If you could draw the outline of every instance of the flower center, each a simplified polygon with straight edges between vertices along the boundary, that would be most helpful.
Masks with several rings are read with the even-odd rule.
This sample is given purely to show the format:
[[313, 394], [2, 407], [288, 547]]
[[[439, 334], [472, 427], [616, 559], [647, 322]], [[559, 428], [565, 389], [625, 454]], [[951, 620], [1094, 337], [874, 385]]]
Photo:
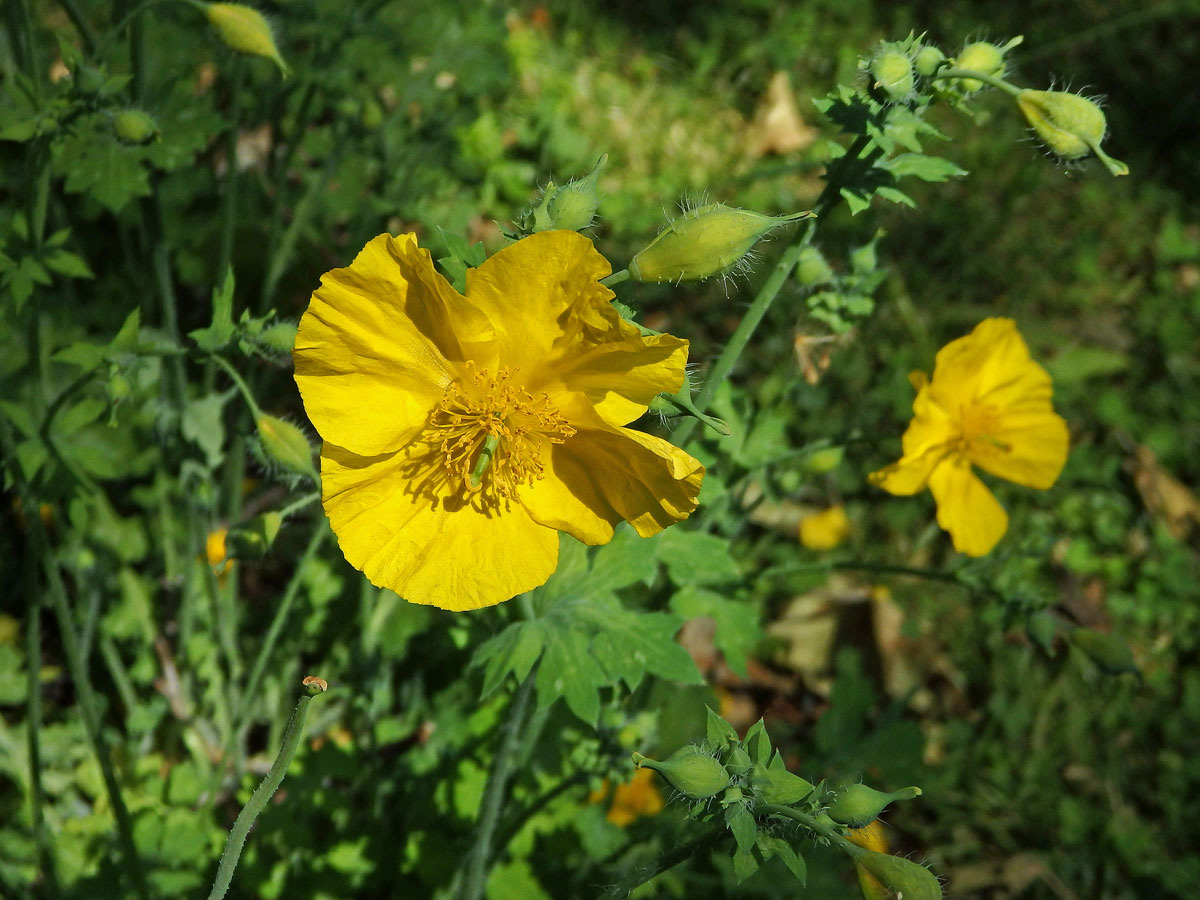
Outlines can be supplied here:
[[998, 410], [990, 404], [975, 402], [960, 407], [958, 448], [960, 452], [969, 458], [977, 460], [983, 458], [994, 457], [1011, 452], [1011, 445], [993, 436], [998, 429]]
[[535, 397], [522, 387], [512, 384], [509, 369], [501, 369], [494, 378], [485, 370], [476, 370], [469, 360], [470, 381], [464, 386], [456, 381], [449, 386], [432, 415], [424, 440], [433, 446], [452, 489], [461, 496], [471, 495], [485, 507], [494, 508], [502, 501], [516, 501], [521, 484], [531, 485], [544, 476], [542, 451], [546, 443], [561, 443], [576, 432], [551, 403], [547, 393]]

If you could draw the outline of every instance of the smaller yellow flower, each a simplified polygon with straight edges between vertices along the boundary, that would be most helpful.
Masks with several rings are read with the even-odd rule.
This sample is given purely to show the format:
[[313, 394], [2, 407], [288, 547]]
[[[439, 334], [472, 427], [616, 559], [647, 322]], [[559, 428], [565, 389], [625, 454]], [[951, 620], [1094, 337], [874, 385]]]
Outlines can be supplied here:
[[929, 487], [938, 506], [938, 524], [950, 533], [957, 551], [976, 557], [989, 553], [1007, 529], [1007, 513], [972, 470], [972, 466], [1021, 485], [1044, 490], [1052, 486], [1065, 464], [1070, 439], [1065, 421], [1052, 410], [1052, 381], [1044, 369], [1030, 358], [1028, 348], [1011, 318], [988, 318], [967, 336], [948, 343], [938, 354], [932, 379], [917, 371], [909, 377], [918, 392], [913, 404], [914, 416], [903, 437], [903, 458], [870, 475], [871, 482], [896, 495], [913, 495]]
[[[610, 807], [606, 819], [614, 825], [623, 828], [633, 823], [639, 817], [657, 815], [664, 807], [664, 800], [655, 779], [653, 770], [649, 768], [639, 768], [629, 782], [618, 785], [613, 793]], [[608, 794], [609, 785], [607, 780], [599, 790], [592, 792], [588, 799], [589, 803], [600, 803]]]
[[804, 547], [814, 550], [828, 550], [837, 547], [850, 536], [851, 526], [843, 505], [838, 504], [821, 512], [804, 516], [799, 523], [799, 540]]
[[205, 556], [210, 567], [219, 572], [223, 571], [226, 566], [227, 556], [226, 538], [228, 533], [227, 529], [221, 528], [208, 533], [205, 544]]

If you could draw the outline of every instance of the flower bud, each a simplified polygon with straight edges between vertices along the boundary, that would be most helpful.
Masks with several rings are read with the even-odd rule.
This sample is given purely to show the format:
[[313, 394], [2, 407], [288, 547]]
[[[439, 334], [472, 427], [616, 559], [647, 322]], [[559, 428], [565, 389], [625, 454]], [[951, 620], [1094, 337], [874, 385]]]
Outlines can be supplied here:
[[[1005, 70], [1005, 53], [1020, 43], [1024, 39], [1020, 35], [1002, 46], [987, 42], [974, 42], [966, 45], [954, 61], [954, 68], [970, 70], [992, 76], [1001, 77]], [[958, 81], [959, 86], [964, 92], [972, 93], [983, 88], [983, 83], [977, 79], [964, 78]]]
[[806, 457], [803, 464], [805, 471], [814, 475], [825, 474], [832, 471], [842, 463], [845, 449], [841, 446], [834, 446], [817, 450]]
[[159, 131], [158, 125], [154, 117], [143, 111], [133, 108], [125, 108], [114, 113], [112, 119], [112, 132], [120, 142], [129, 145], [142, 145], [152, 141], [158, 137]]
[[905, 900], [939, 900], [943, 896], [938, 879], [926, 868], [907, 859], [860, 848], [849, 842], [841, 846], [853, 860], [860, 871], [865, 871], [876, 878], [896, 897]]
[[1106, 118], [1101, 108], [1096, 102], [1070, 92], [1023, 90], [1015, 98], [1019, 108], [1038, 137], [1053, 154], [1064, 160], [1080, 159], [1094, 153], [1114, 176], [1129, 174], [1128, 166], [1104, 153], [1100, 146], [1107, 129]]
[[597, 183], [608, 158], [606, 153], [597, 162], [591, 173], [560, 188], [549, 199], [549, 220], [551, 228], [558, 229], [579, 231], [588, 227], [592, 224], [599, 202]]
[[751, 771], [750, 783], [764, 802], [772, 804], [789, 805], [799, 802], [809, 796], [814, 789], [813, 784], [783, 768], [774, 768], [756, 764]]
[[234, 50], [267, 58], [274, 62], [285, 77], [291, 73], [278, 50], [269, 24], [259, 11], [245, 5], [234, 3], [209, 3], [204, 6], [205, 15], [223, 42]]
[[752, 766], [752, 761], [747, 751], [739, 745], [733, 747], [725, 763], [725, 767], [730, 774], [734, 776], [740, 776], [749, 772]]
[[946, 59], [945, 54], [937, 46], [926, 44], [919, 49], [915, 57], [914, 66], [920, 76], [927, 78], [933, 75]]
[[1127, 672], [1132, 672], [1140, 676], [1140, 671], [1127, 644], [1117, 635], [1098, 632], [1084, 628], [1075, 628], [1068, 636], [1070, 641], [1096, 663], [1106, 674], [1115, 675]]
[[229, 556], [243, 560], [260, 558], [267, 553], [282, 525], [282, 517], [278, 512], [272, 511], [254, 517], [237, 524], [228, 530], [225, 541]]
[[781, 225], [812, 216], [810, 211], [788, 216], [773, 217], [716, 203], [687, 211], [677, 218], [630, 261], [629, 270], [632, 279], [642, 282], [666, 282], [697, 281], [732, 270], [768, 232]]
[[830, 283], [834, 278], [833, 270], [820, 250], [812, 246], [807, 246], [802, 250], [796, 266], [796, 279], [802, 286], [813, 287]]
[[312, 449], [305, 434], [295, 425], [277, 417], [261, 413], [256, 422], [257, 429], [263, 452], [267, 459], [277, 463], [289, 471], [316, 478], [316, 474], [312, 463]]
[[898, 49], [893, 45], [883, 44], [880, 49], [870, 61], [869, 70], [873, 82], [872, 87], [882, 94], [882, 99], [898, 102], [902, 102], [912, 96], [915, 86], [915, 74], [912, 60], [909, 54]]
[[922, 794], [921, 788], [915, 787], [908, 787], [892, 793], [883, 793], [860, 783], [851, 785], [840, 792], [827, 809], [829, 816], [835, 821], [853, 828], [862, 828], [874, 820], [893, 800], [911, 799]]
[[259, 335], [255, 336], [255, 340], [268, 349], [283, 354], [290, 354], [294, 347], [297, 331], [297, 324], [289, 320], [275, 322], [265, 328]]
[[656, 770], [672, 787], [689, 799], [700, 800], [712, 797], [724, 790], [730, 783], [730, 774], [718, 760], [695, 745], [685, 745], [663, 761], [655, 761], [635, 752], [632, 757], [636, 765]]

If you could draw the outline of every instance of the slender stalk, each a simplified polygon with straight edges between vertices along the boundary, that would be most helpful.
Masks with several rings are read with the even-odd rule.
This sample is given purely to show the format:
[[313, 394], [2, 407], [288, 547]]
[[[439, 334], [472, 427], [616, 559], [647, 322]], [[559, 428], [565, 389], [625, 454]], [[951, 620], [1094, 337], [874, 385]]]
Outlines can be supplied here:
[[768, 814], [781, 816], [797, 822], [812, 832], [841, 847], [854, 846], [839, 832], [809, 815], [789, 806], [774, 804], [766, 804], [761, 809]]
[[619, 284], [629, 279], [632, 276], [627, 268], [613, 273], [606, 277], [601, 279], [601, 283], [609, 287]]
[[315, 689], [308, 686], [311, 679], [305, 679], [306, 691], [298, 700], [287, 725], [279, 753], [267, 774], [238, 816], [229, 834], [208, 900], [221, 900], [227, 892], [251, 826], [281, 783], [289, 767], [302, 735], [312, 695], [308, 692], [321, 693], [325, 688], [323, 682]]
[[520, 738], [533, 691], [536, 673], [535, 666], [518, 689], [508, 710], [508, 718], [486, 784], [474, 841], [465, 863], [467, 873], [458, 900], [481, 900], [484, 894], [492, 851], [492, 846]]
[[649, 868], [639, 868], [624, 879], [606, 890], [601, 896], [600, 900], [626, 900], [632, 892], [642, 885], [675, 866], [689, 859], [698, 852], [716, 843], [725, 831], [724, 827], [716, 827], [677, 847], [660, 855]]
[[59, 0], [59, 3], [78, 32], [83, 43], [85, 51], [88, 56], [94, 56], [97, 44], [95, 33], [85, 17], [73, 0]]
[[[726, 380], [797, 263], [804, 248], [812, 241], [819, 221], [841, 200], [839, 179], [834, 178], [831, 170], [830, 177], [813, 207], [814, 218], [806, 220], [803, 233], [782, 255], [771, 274], [759, 290], [729, 341], [706, 378], [704, 385], [692, 403], [698, 411], [703, 413], [719, 385]], [[672, 433], [672, 440], [678, 446], [685, 446], [695, 431], [699, 420], [689, 416]], [[869, 136], [861, 135], [836, 162], [843, 165], [858, 158], [871, 142]]]
[[1020, 95], [1020, 89], [1005, 80], [995, 76], [973, 70], [965, 69], [950, 68], [940, 70], [930, 77], [935, 80], [941, 80], [954, 78], [977, 80], [997, 88], [1014, 97]]
[[[172, 0], [146, 0], [131, 10], [125, 11], [115, 25], [109, 27], [98, 45], [95, 55], [101, 58], [112, 40], [118, 36], [137, 16], [152, 6], [165, 2], [172, 2]], [[129, 3], [124, 3], [122, 9], [126, 9]]]
[[209, 358], [219, 365], [231, 378], [256, 420], [261, 416], [262, 412], [248, 386], [245, 381], [231, 364], [219, 355], [214, 354]]
[[503, 824], [495, 841], [497, 846], [506, 847], [516, 836], [530, 819], [561, 795], [586, 783], [591, 773], [579, 771], [560, 781], [553, 787], [539, 795], [516, 815], [508, 817]]
[[232, 259], [232, 251], [237, 221], [238, 168], [237, 164], [238, 126], [238, 114], [240, 94], [244, 79], [244, 65], [241, 57], [235, 57], [230, 75], [229, 124], [225, 141], [226, 174], [222, 204], [218, 262], [215, 271], [215, 277], [218, 282], [223, 279]]

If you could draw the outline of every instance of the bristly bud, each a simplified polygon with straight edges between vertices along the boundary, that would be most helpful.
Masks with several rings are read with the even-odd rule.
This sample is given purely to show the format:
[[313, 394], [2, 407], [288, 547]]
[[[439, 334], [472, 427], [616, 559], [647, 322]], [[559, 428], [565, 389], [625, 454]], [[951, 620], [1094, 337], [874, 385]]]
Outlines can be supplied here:
[[659, 233], [653, 241], [633, 258], [628, 268], [632, 279], [641, 282], [660, 282], [702, 281], [714, 275], [727, 273], [741, 263], [757, 242], [770, 231], [782, 225], [813, 216], [811, 211], [778, 217], [769, 216], [716, 203], [707, 205], [685, 212]]
[[[584, 178], [572, 181], [558, 189], [548, 200], [548, 227], [554, 229], [580, 231], [592, 225], [599, 202], [598, 180], [607, 162], [607, 154], [600, 157], [592, 171]], [[535, 224], [535, 231], [548, 230]]]
[[876, 878], [896, 897], [905, 900], [940, 900], [943, 896], [940, 883], [930, 870], [908, 859], [861, 848], [848, 842], [840, 846], [854, 861], [858, 868], [867, 872]]
[[[1005, 54], [1023, 41], [1023, 36], [1018, 36], [1002, 45], [981, 41], [966, 44], [953, 63], [954, 68], [970, 70], [999, 78], [1005, 74]], [[958, 86], [967, 93], [975, 92], [983, 88], [983, 82], [976, 79], [965, 78], [958, 81]]]
[[912, 57], [894, 44], [882, 43], [870, 61], [869, 70], [872, 81], [872, 87], [882, 95], [879, 99], [884, 99], [894, 102], [904, 102], [913, 96], [916, 81]]
[[654, 769], [676, 790], [689, 799], [696, 800], [708, 799], [723, 791], [731, 782], [730, 772], [716, 759], [696, 745], [685, 745], [663, 761], [652, 760], [636, 752], [632, 755], [636, 766]]
[[873, 821], [894, 800], [911, 799], [922, 794], [921, 789], [917, 787], [908, 787], [892, 793], [881, 792], [862, 784], [852, 784], [837, 794], [827, 810], [830, 817], [835, 821], [853, 828], [861, 828]]
[[1061, 91], [1039, 91], [1021, 90], [1016, 99], [1019, 108], [1038, 137], [1053, 154], [1064, 160], [1077, 160], [1094, 153], [1114, 176], [1126, 175], [1130, 171], [1126, 164], [1107, 155], [1100, 146], [1107, 129], [1106, 118], [1099, 104], [1080, 95]]
[[914, 61], [915, 70], [921, 77], [929, 78], [945, 63], [946, 57], [943, 51], [931, 44], [925, 44], [917, 51]]
[[256, 421], [257, 430], [264, 455], [267, 459], [277, 463], [290, 472], [316, 478], [316, 474], [312, 462], [312, 448], [303, 432], [295, 425], [277, 417], [266, 414], [260, 414]]
[[112, 117], [112, 132], [121, 143], [129, 145], [140, 145], [148, 143], [156, 139], [159, 135], [159, 128], [156, 120], [146, 112], [135, 108], [127, 108], [116, 111]]
[[254, 517], [239, 523], [228, 530], [225, 539], [228, 555], [234, 558], [245, 560], [258, 559], [264, 556], [271, 546], [282, 525], [282, 516], [275, 510]]
[[261, 13], [249, 6], [235, 3], [208, 3], [204, 5], [205, 15], [223, 42], [234, 50], [267, 58], [275, 63], [284, 77], [290, 75], [290, 70], [280, 54], [275, 42], [270, 25]]

